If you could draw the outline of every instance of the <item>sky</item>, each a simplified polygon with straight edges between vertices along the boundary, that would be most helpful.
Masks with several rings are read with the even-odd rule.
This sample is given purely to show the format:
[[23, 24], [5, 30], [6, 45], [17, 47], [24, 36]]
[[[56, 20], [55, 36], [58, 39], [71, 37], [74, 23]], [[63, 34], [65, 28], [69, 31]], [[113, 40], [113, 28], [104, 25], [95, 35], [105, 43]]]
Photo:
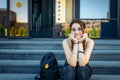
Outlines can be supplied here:
[[[10, 10], [11, 10], [17, 13], [17, 22], [28, 22], [28, 2], [27, 1], [29, 0], [10, 0]], [[7, 8], [7, 0], [0, 0], [0, 8]], [[22, 3], [22, 7], [20, 8], [19, 9], [16, 5], [17, 2], [21, 2]]]
[[80, 6], [81, 4], [80, 9], [80, 17], [83, 18], [107, 18], [107, 13], [109, 10], [109, 0], [81, 0]]
[[[17, 22], [26, 22], [27, 24], [28, 20], [28, 0], [10, 0], [10, 10], [11, 10], [17, 13]], [[16, 5], [17, 1], [18, 2], [21, 2], [22, 5], [19, 9]]]
[[7, 3], [6, 5], [7, 1], [8, 0], [0, 0], [0, 8], [7, 8]]

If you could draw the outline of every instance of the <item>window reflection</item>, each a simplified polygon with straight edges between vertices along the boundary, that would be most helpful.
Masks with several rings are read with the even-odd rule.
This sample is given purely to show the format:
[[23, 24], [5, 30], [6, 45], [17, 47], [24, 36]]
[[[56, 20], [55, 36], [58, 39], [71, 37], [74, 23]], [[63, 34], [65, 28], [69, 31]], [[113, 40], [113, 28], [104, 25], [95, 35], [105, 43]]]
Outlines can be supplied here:
[[7, 35], [7, 31], [6, 22], [7, 16], [6, 18], [7, 10], [7, 0], [0, 0], [0, 37], [8, 36]]
[[80, 5], [80, 18], [89, 19], [106, 19], [107, 18], [108, 19], [110, 14], [109, 13], [109, 0], [81, 0]]
[[9, 13], [10, 17], [10, 36], [14, 36], [12, 37], [17, 36], [28, 36], [28, 0], [10, 0], [10, 9]]
[[[108, 20], [81, 20], [86, 24], [86, 28], [85, 32], [87, 33], [89, 38], [101, 38], [101, 24], [103, 23], [107, 23], [110, 21]], [[70, 23], [60, 23], [62, 24], [57, 24], [55, 30], [56, 28], [56, 36], [59, 37], [68, 37], [68, 36], [70, 33], [70, 28], [69, 27]], [[104, 27], [105, 27], [105, 26], [104, 25]], [[106, 27], [107, 27], [107, 26], [106, 25]]]

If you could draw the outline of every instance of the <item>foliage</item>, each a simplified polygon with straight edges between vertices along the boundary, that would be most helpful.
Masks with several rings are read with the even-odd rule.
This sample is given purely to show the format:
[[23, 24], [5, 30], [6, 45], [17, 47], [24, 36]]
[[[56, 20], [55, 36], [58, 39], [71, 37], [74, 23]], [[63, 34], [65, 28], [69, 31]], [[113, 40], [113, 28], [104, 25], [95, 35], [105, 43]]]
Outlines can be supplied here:
[[18, 36], [28, 36], [28, 28], [26, 28], [20, 27], [18, 31]]
[[101, 31], [100, 26], [96, 26], [94, 27], [93, 27], [91, 31], [88, 33], [90, 34], [89, 37], [92, 38], [100, 38], [100, 29]]
[[67, 38], [70, 33], [70, 28], [67, 28], [65, 31], [65, 35]]
[[2, 25], [1, 23], [0, 26], [0, 36], [5, 36], [5, 30], [3, 26]]
[[23, 35], [24, 36], [28, 36], [28, 28], [24, 28]]
[[10, 29], [10, 36], [15, 36], [15, 26], [12, 26]]
[[19, 27], [17, 30], [15, 27], [16, 26], [12, 26], [10, 29], [10, 36], [28, 36], [28, 28]]

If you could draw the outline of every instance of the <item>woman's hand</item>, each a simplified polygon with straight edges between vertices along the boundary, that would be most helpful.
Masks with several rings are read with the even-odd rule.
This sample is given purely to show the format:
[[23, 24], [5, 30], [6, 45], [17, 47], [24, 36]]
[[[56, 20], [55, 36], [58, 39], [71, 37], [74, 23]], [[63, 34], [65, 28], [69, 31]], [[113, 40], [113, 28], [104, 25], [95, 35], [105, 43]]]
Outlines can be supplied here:
[[69, 39], [71, 39], [74, 43], [78, 43], [78, 39], [76, 38], [75, 38], [74, 34], [69, 34]]
[[82, 37], [79, 38], [79, 42], [83, 42], [84, 40], [88, 38], [87, 32], [86, 34], [85, 32], [82, 36]]

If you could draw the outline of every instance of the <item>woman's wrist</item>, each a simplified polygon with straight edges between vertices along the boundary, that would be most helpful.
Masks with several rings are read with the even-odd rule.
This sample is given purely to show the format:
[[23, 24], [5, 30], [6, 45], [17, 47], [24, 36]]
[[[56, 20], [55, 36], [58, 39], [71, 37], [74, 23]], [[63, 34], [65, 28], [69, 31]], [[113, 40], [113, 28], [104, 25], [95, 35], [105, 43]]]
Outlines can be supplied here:
[[78, 44], [74, 44], [73, 47], [73, 53], [79, 53], [77, 52], [78, 50]]
[[79, 42], [74, 42], [74, 44], [79, 44]]
[[78, 41], [80, 43], [82, 43], [85, 39], [82, 37], [83, 38], [79, 38]]
[[79, 44], [79, 41], [77, 40], [73, 42], [75, 43], [73, 44]]
[[84, 51], [78, 51], [78, 53], [84, 53]]
[[77, 53], [72, 53], [75, 55], [77, 55]]
[[77, 43], [80, 45], [84, 44], [80, 41]]
[[79, 48], [78, 46], [78, 51], [82, 51], [83, 53], [83, 44], [81, 43], [78, 44]]

